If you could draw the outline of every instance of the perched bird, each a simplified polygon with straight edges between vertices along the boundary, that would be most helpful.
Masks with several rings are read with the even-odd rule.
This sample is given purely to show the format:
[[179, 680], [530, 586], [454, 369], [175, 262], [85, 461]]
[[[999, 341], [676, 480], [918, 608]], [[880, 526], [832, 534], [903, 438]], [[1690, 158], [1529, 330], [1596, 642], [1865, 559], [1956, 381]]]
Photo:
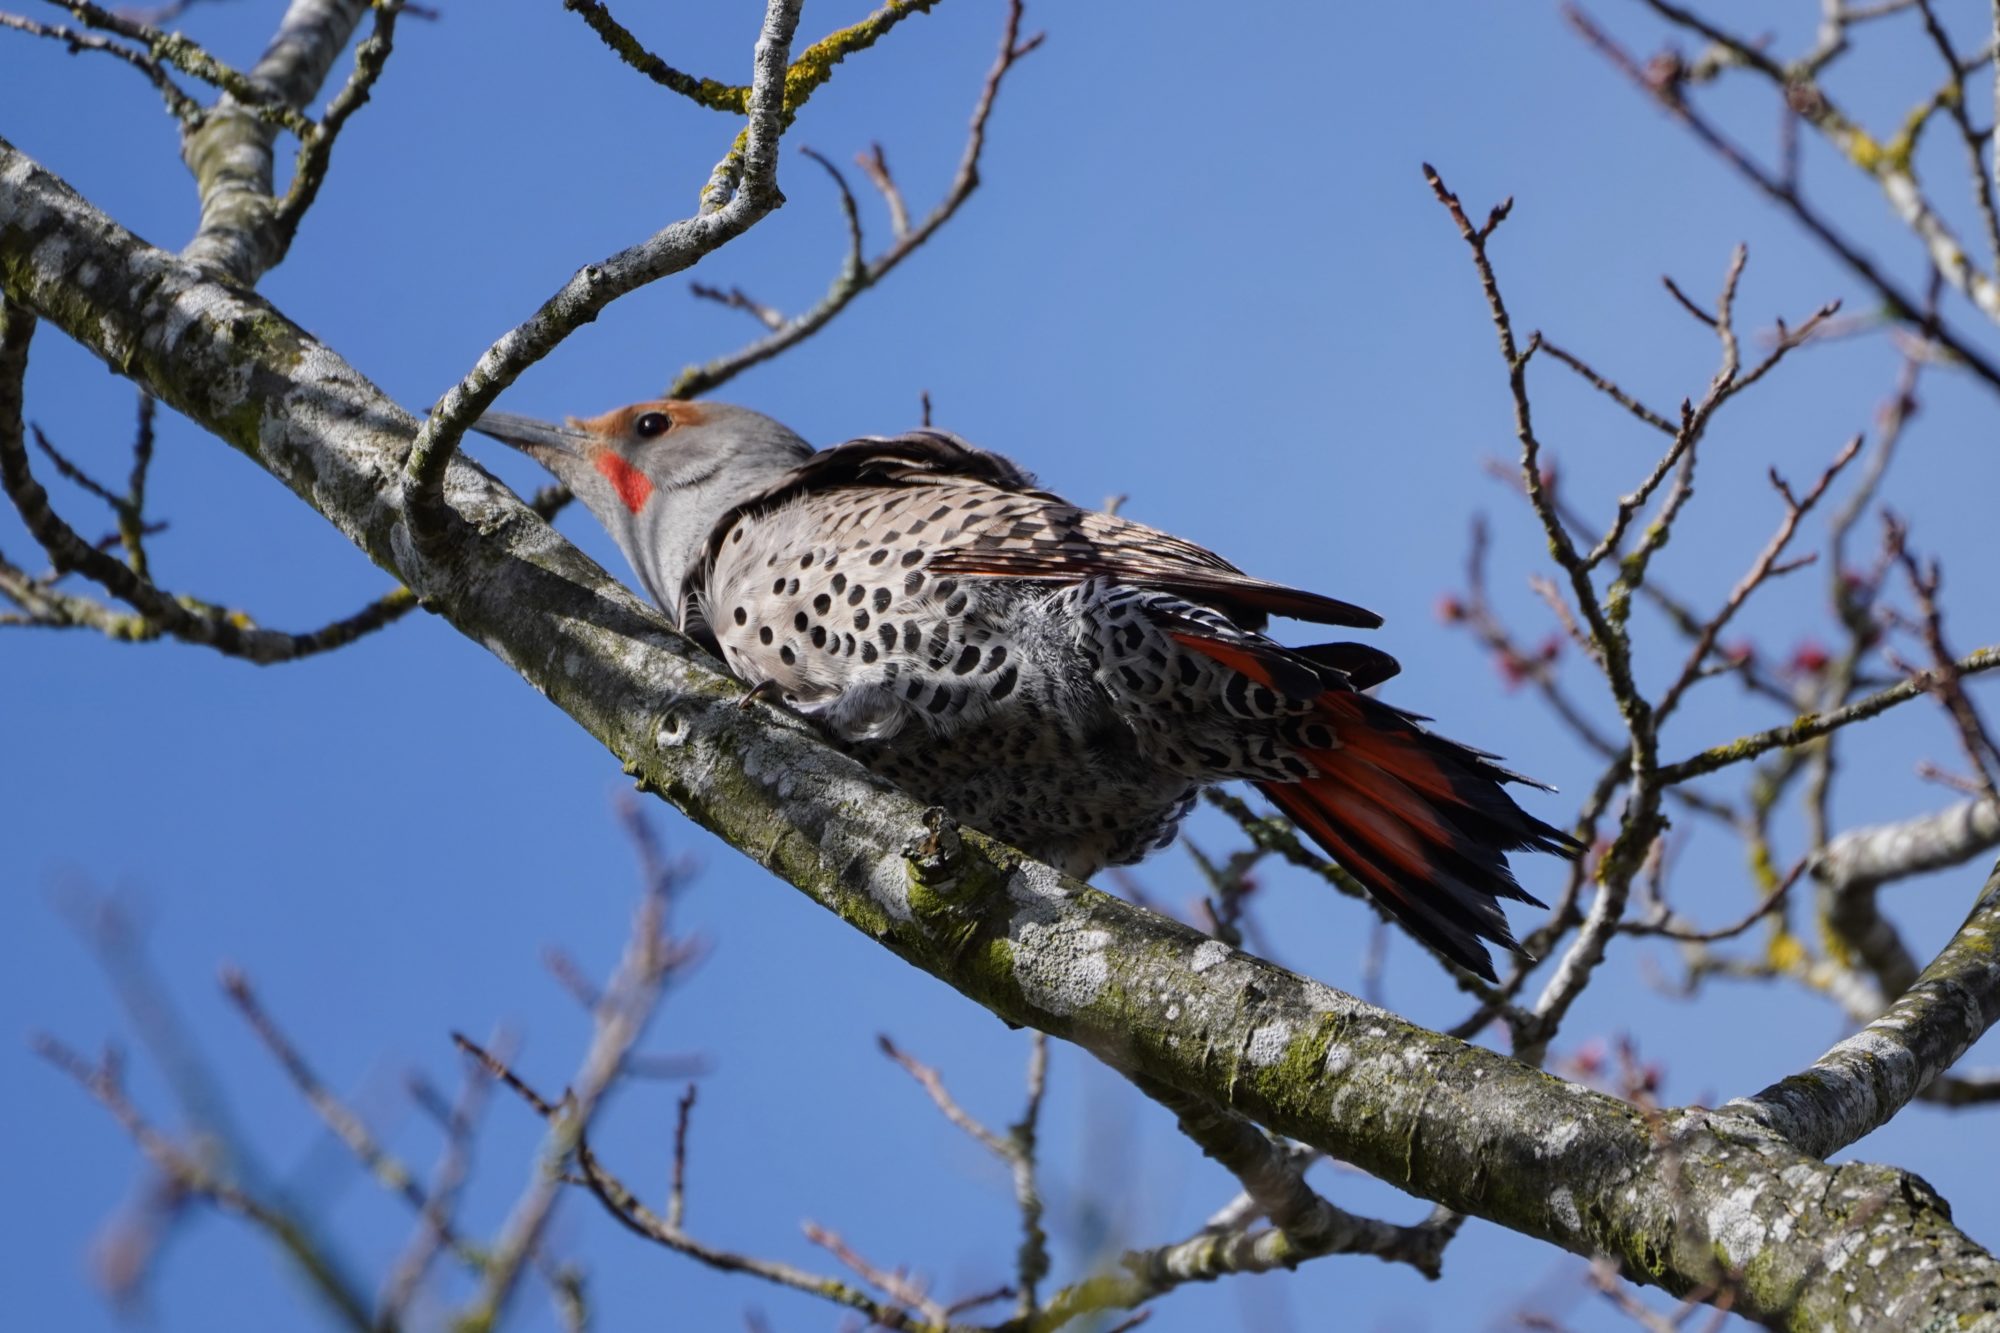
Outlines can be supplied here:
[[702, 401], [650, 401], [563, 426], [489, 413], [477, 429], [530, 454], [570, 487], [616, 540], [652, 599], [760, 693], [779, 696], [878, 773], [963, 819], [1081, 878], [1168, 845], [1202, 788], [1228, 779], [1250, 780], [1415, 935], [1475, 974], [1494, 976], [1482, 938], [1519, 952], [1497, 898], [1540, 904], [1515, 882], [1506, 851], [1577, 852], [1573, 839], [1522, 810], [1501, 785], [1522, 780], [1485, 754], [1428, 732], [1415, 716], [1363, 693], [1399, 671], [1393, 657], [1358, 642], [1287, 648], [1262, 635], [1269, 616], [1372, 629], [1381, 619], [1357, 605], [1250, 577], [1208, 550], [1134, 521], [1066, 503], [1007, 460], [937, 430], [859, 439], [818, 452], [780, 423], [743, 408]]

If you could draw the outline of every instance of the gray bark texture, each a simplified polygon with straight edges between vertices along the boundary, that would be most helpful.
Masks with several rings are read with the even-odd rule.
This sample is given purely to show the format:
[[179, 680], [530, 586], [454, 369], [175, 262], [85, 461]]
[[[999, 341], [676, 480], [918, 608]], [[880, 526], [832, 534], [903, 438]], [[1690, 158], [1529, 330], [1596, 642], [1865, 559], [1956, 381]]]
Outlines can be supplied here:
[[1612, 1255], [1628, 1275], [1681, 1294], [1728, 1291], [1737, 1311], [1780, 1327], [2000, 1330], [2000, 1263], [1952, 1225], [1948, 1206], [1916, 1176], [1872, 1164], [1829, 1165], [1808, 1152], [1844, 1141], [1938, 1073], [1991, 1013], [2000, 880], [1990, 881], [1968, 930], [1925, 976], [1960, 1018], [1945, 1037], [1926, 1028], [1928, 1013], [1904, 1014], [1894, 1077], [1858, 1116], [1843, 1080], [1870, 1055], [1789, 1081], [1819, 1091], [1757, 1108], [1641, 1110], [1492, 1052], [1442, 1035], [1083, 885], [922, 807], [819, 740], [804, 723], [763, 708], [739, 708], [742, 687], [473, 463], [454, 456], [443, 478], [444, 513], [413, 535], [399, 478], [419, 422], [261, 298], [136, 238], [0, 139], [0, 272], [12, 344], [38, 315], [253, 460], [604, 744], [637, 779], [854, 927], [997, 1015], [1074, 1042], [1126, 1073], [1237, 1112], [1424, 1197], [1584, 1255]]

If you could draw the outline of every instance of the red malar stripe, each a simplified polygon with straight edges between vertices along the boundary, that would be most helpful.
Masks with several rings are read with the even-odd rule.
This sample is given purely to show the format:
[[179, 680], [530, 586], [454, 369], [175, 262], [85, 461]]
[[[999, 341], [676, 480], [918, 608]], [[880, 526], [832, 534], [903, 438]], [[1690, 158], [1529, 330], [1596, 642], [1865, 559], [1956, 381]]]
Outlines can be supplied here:
[[638, 513], [654, 490], [653, 484], [644, 474], [609, 448], [598, 452], [594, 460], [595, 467], [611, 484], [623, 504], [634, 514]]

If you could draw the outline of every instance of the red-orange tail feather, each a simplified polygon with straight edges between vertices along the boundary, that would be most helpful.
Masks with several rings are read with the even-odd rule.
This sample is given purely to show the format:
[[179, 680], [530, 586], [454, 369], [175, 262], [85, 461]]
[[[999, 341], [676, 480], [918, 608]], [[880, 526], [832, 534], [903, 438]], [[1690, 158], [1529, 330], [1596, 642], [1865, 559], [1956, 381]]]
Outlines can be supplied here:
[[1497, 900], [1504, 898], [1543, 905], [1519, 886], [1505, 860], [1508, 851], [1535, 850], [1575, 857], [1582, 848], [1571, 836], [1529, 815], [1505, 792], [1504, 783], [1535, 783], [1500, 766], [1491, 755], [1427, 732], [1416, 717], [1357, 691], [1396, 673], [1395, 659], [1359, 644], [1329, 644], [1293, 651], [1251, 637], [1229, 641], [1193, 628], [1172, 632], [1173, 639], [1292, 701], [1313, 705], [1300, 734], [1331, 731], [1333, 744], [1300, 752], [1315, 772], [1298, 782], [1258, 782], [1260, 789], [1409, 931], [1449, 959], [1490, 981], [1496, 979], [1483, 939], [1522, 954]]
[[1529, 815], [1504, 791], [1503, 782], [1524, 781], [1481, 752], [1426, 732], [1410, 715], [1362, 694], [1330, 689], [1318, 699], [1321, 717], [1337, 737], [1334, 747], [1304, 752], [1317, 774], [1297, 783], [1262, 782], [1259, 788], [1412, 933], [1454, 962], [1490, 980], [1496, 977], [1482, 939], [1520, 953], [1497, 900], [1506, 898], [1542, 905], [1518, 885], [1505, 859], [1509, 850], [1540, 850], [1573, 857], [1581, 848], [1570, 836]]

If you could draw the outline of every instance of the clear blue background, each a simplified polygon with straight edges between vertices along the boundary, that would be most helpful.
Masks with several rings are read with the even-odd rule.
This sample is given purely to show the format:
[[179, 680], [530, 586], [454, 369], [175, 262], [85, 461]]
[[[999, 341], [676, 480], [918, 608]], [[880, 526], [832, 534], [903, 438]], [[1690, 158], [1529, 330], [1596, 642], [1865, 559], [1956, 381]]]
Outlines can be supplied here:
[[[1210, 544], [1247, 568], [1375, 606], [1405, 670], [1390, 696], [1566, 790], [1535, 809], [1566, 818], [1596, 765], [1432, 607], [1459, 584], [1470, 515], [1493, 514], [1495, 595], [1530, 643], [1552, 627], [1524, 579], [1546, 561], [1530, 518], [1479, 466], [1513, 451], [1502, 368], [1463, 247], [1417, 171], [1431, 159], [1474, 210], [1517, 196], [1495, 252], [1522, 331], [1540, 327], [1664, 409], [1705, 387], [1715, 346], [1659, 289], [1662, 272], [1708, 300], [1737, 241], [1752, 255], [1738, 308], [1747, 327], [1865, 292], [1649, 106], [1542, 5], [1041, 5], [1028, 18], [1051, 35], [1004, 90], [978, 195], [933, 244], [815, 340], [726, 390], [822, 442], [912, 425], [926, 389], [942, 425], [1014, 456], [1079, 500], [1129, 492], [1128, 514]], [[241, 965], [320, 1070], [426, 1168], [437, 1136], [400, 1092], [406, 1069], [452, 1079], [449, 1029], [518, 1031], [524, 1070], [553, 1089], [576, 1067], [588, 1021], [539, 964], [549, 944], [608, 970], [634, 904], [632, 857], [612, 818], [616, 763], [479, 647], [423, 615], [326, 659], [262, 670], [179, 645], [116, 646], [84, 632], [0, 636], [0, 1129], [9, 1325], [84, 1331], [117, 1324], [88, 1276], [91, 1239], [143, 1175], [123, 1134], [24, 1047], [31, 1029], [89, 1048], [132, 1027], [54, 903], [79, 882], [133, 902], [161, 977], [270, 1176], [320, 1212], [370, 1289], [408, 1234], [407, 1212], [355, 1171], [219, 997], [217, 964]], [[386, 78], [339, 144], [332, 179], [266, 294], [405, 404], [420, 410], [572, 271], [683, 213], [736, 128], [631, 76], [554, 0], [447, 0], [441, 22], [406, 19]], [[665, 1009], [652, 1048], [709, 1053], [690, 1164], [690, 1223], [711, 1241], [830, 1270], [797, 1228], [808, 1217], [957, 1296], [1007, 1280], [1017, 1226], [1004, 1176], [874, 1050], [878, 1031], [939, 1066], [968, 1105], [995, 1124], [1016, 1114], [1026, 1039], [898, 962], [659, 806], [665, 836], [704, 867], [681, 918], [715, 947]], [[151, 546], [165, 583], [299, 630], [355, 609], [387, 579], [272, 480], [180, 419], [164, 413], [152, 508], [175, 525]], [[1563, 1312], [1576, 1329], [1620, 1327], [1565, 1255], [1472, 1221], [1435, 1284], [1364, 1258], [1189, 1290], [1159, 1304], [1152, 1330], [1501, 1327], [1521, 1307]], [[1891, 391], [1895, 354], [1874, 337], [1817, 348], [1725, 414], [1706, 446], [1699, 496], [1657, 574], [1703, 606], [1726, 593], [1777, 520], [1766, 466], [1806, 481]], [[1111, 1075], [1058, 1048], [1042, 1160], [1061, 1282], [1107, 1251], [1182, 1237], [1231, 1192], [1231, 1182]], [[0, 131], [150, 241], [179, 246], [195, 215], [172, 124], [129, 70], [0, 33]], [[1845, 1029], [1837, 1010], [1792, 986], [1716, 985], [1690, 1005], [1649, 983], [1679, 966], [1667, 948], [1621, 940], [1560, 1045], [1627, 1032], [1665, 1069], [1667, 1098], [1721, 1101], [1806, 1063]], [[993, 0], [952, 0], [840, 69], [791, 137], [842, 160], [879, 138], [916, 212], [945, 188], [1002, 18]], [[1885, 493], [1947, 565], [1951, 628], [1962, 650], [2000, 637], [1990, 529], [2000, 475], [1992, 391], [1936, 372]], [[642, 396], [759, 330], [670, 280], [619, 305], [522, 380], [505, 406], [541, 416], [594, 412]], [[576, 1197], [557, 1216], [554, 1246], [585, 1264], [602, 1327], [735, 1328], [752, 1306], [783, 1331], [837, 1324], [831, 1308], [649, 1249]], [[161, 1329], [313, 1327], [299, 1284], [260, 1236], [210, 1216], [180, 1232], [148, 1298]], [[826, 290], [844, 241], [829, 182], [793, 153], [782, 177], [791, 204], [697, 275], [795, 311]], [[1992, 1114], [1915, 1107], [1857, 1149], [1931, 1177], [1975, 1239], [2000, 1245]], [[133, 403], [128, 386], [45, 327], [30, 371], [30, 416], [100, 474], [123, 476]], [[1653, 459], [1657, 438], [1542, 367], [1539, 416], [1572, 498], [1600, 515]], [[1934, 708], [1916, 703], [1845, 741], [1841, 825], [1912, 815], [1955, 798], [1912, 776], [1916, 760], [1958, 758]], [[1274, 871], [1259, 910], [1283, 962], [1354, 987], [1371, 917], [1296, 876]], [[762, 6], [742, 0], [624, 15], [681, 67], [742, 79]], [[1913, 22], [1872, 30], [1833, 88], [1884, 134], [1935, 82]], [[664, 1190], [675, 1084], [632, 1083], [603, 1118], [598, 1145], [644, 1194]], [[465, 1226], [489, 1234], [526, 1178], [539, 1126], [500, 1096], [482, 1134]], [[1872, 189], [1809, 140], [1807, 181], [1913, 287], [1920, 259]], [[1717, 922], [1753, 900], [1739, 845], [1701, 829], [1677, 853], [1675, 900]], [[1828, 628], [1819, 570], [1763, 594], [1741, 626], [1772, 657]], [[1976, 864], [1889, 895], [1915, 953], [1931, 956], [1984, 874]], [[1669, 755], [1781, 719], [1717, 684], [1669, 728]], [[1424, 1022], [1455, 1021], [1463, 1004], [1410, 945], [1390, 947], [1385, 1000]], [[239, 66], [255, 59], [280, 7], [246, 0], [191, 11], [187, 27]], [[1414, 1221], [1422, 1204], [1325, 1167], [1316, 1178], [1340, 1204]], [[1770, 95], [1744, 81], [1713, 100], [1763, 150], [1776, 120]], [[1178, 851], [1137, 876], [1167, 906], [1189, 903], [1197, 880]], [[1965, 165], [1941, 127], [1920, 162], [1956, 208]], [[1806, 40], [1815, 5], [1754, 6], [1787, 50]], [[1648, 619], [1639, 644], [1657, 690], [1684, 648]], [[157, 1069], [135, 1059], [134, 1092], [166, 1125], [179, 1123]], [[1659, 39], [1631, 4], [1606, 0], [1605, 14], [1642, 53]], [[581, 513], [560, 526], [612, 569], [618, 554]], [[866, 11], [815, 0], [802, 30], [813, 37]], [[476, 442], [479, 456], [524, 491], [535, 470]], [[554, 1322], [532, 1281], [513, 1326]], [[0, 517], [0, 550], [33, 564], [19, 525]], [[62, 509], [93, 528], [92, 501], [57, 483]], [[1572, 660], [1573, 684], [1608, 723], [1603, 693]], [[1205, 815], [1192, 835], [1215, 850], [1229, 834]], [[1985, 6], [1954, 4], [1970, 47]], [[888, 238], [878, 201], [863, 195], [874, 246]], [[1546, 896], [1560, 868], [1524, 868]]]

